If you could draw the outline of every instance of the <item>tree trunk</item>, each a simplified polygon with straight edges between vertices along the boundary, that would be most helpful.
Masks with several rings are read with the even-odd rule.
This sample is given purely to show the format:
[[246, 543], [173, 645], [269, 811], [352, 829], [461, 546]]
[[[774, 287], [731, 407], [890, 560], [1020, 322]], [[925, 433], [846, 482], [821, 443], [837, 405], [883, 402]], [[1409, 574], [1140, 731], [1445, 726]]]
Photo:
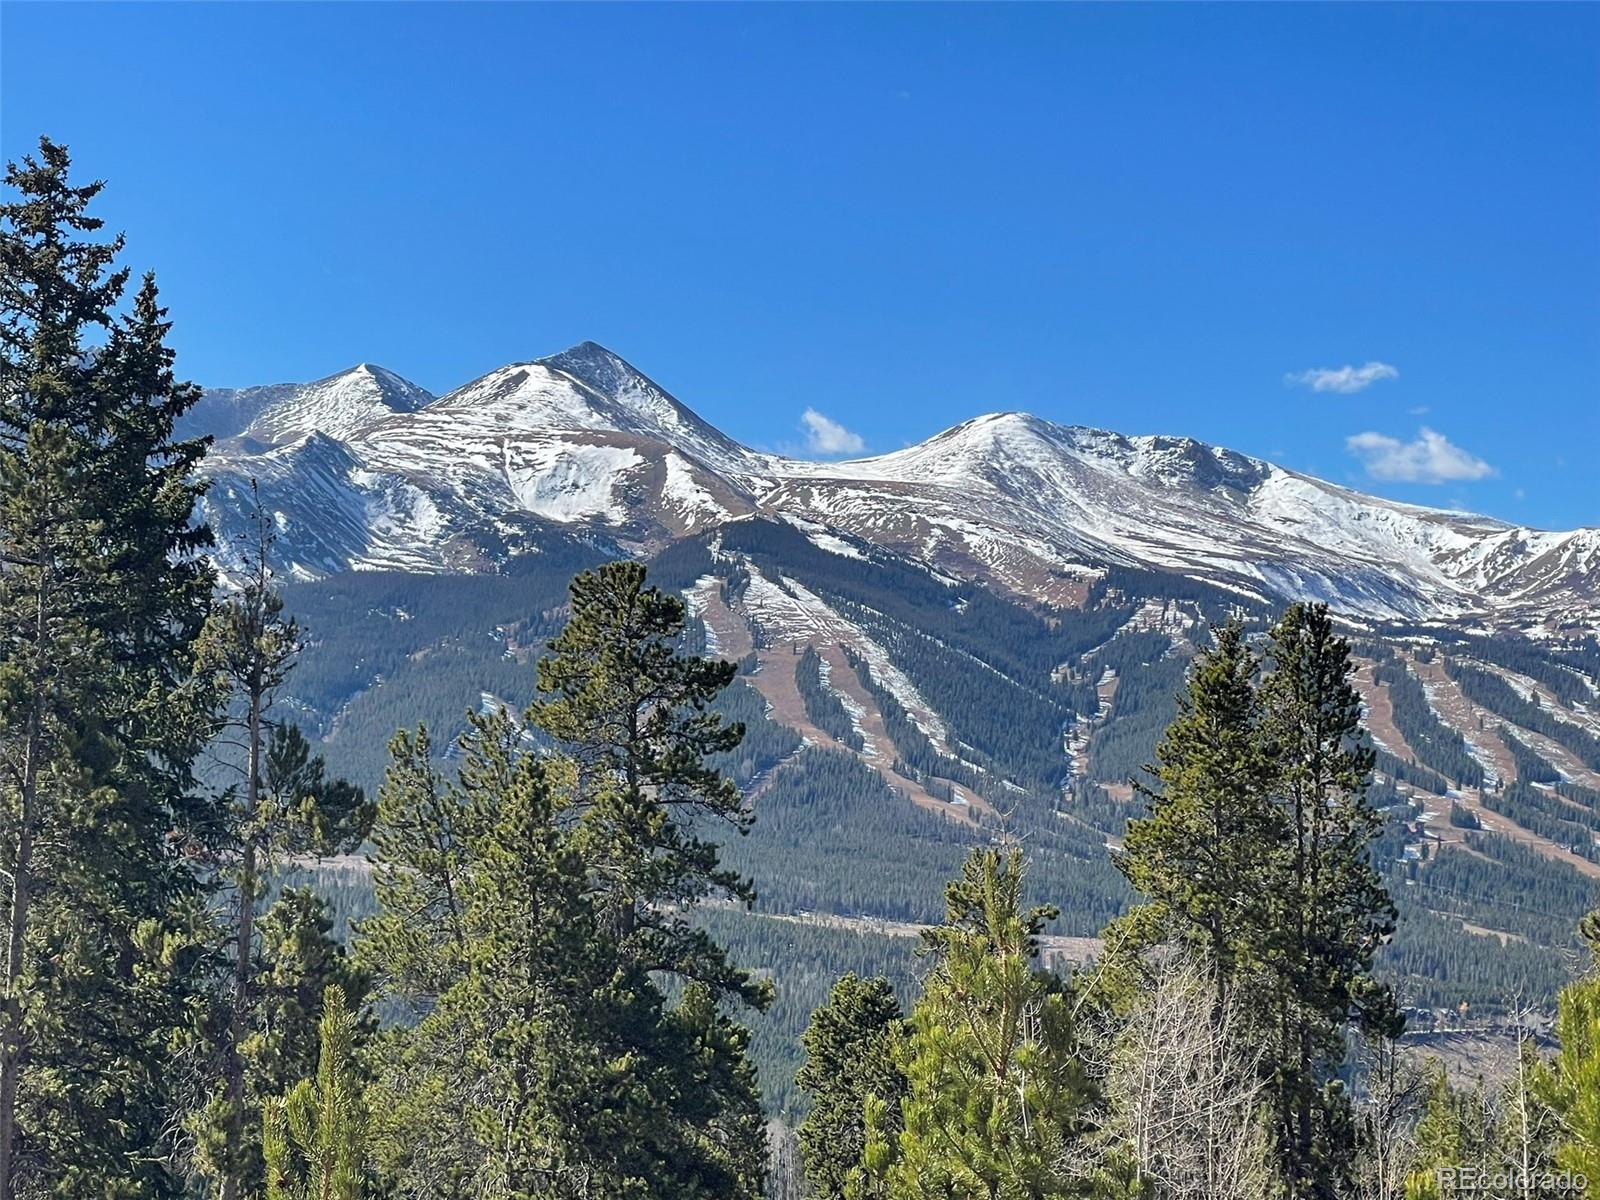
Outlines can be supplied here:
[[16, 993], [23, 969], [31, 891], [31, 862], [37, 813], [37, 796], [40, 761], [43, 750], [44, 666], [48, 650], [49, 626], [46, 617], [47, 580], [41, 563], [35, 610], [35, 657], [33, 667], [32, 696], [21, 783], [21, 806], [7, 942], [3, 1035], [0, 1039], [0, 1200], [12, 1200], [14, 1191], [12, 1182], [17, 1100], [24, 1053], [21, 999]]
[[247, 1034], [246, 1021], [251, 981], [254, 907], [257, 865], [253, 828], [259, 803], [262, 715], [262, 694], [254, 688], [250, 697], [247, 733], [248, 751], [245, 833], [238, 888], [236, 958], [226, 1066], [226, 1080], [229, 1105], [227, 1124], [228, 1157], [221, 1190], [221, 1200], [237, 1200], [240, 1188], [239, 1170], [244, 1129], [245, 1089], [244, 1066], [239, 1050]]
[[37, 793], [37, 759], [40, 748], [37, 704], [30, 718], [21, 801], [21, 826], [18, 838], [7, 945], [4, 1016], [5, 1028], [0, 1047], [0, 1200], [12, 1200], [12, 1165], [17, 1097], [23, 1056], [22, 1015], [20, 998], [16, 992], [22, 972], [31, 888], [31, 861]]

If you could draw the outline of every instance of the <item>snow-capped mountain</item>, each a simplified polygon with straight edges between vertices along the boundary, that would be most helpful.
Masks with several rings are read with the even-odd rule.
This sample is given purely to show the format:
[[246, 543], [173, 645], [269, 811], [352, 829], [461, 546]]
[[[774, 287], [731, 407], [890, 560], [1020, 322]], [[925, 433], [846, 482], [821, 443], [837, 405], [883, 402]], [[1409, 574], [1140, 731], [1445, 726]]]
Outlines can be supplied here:
[[383, 368], [363, 362], [346, 371], [307, 384], [279, 384], [239, 389], [208, 389], [179, 425], [178, 433], [186, 438], [209, 435], [218, 440], [241, 438], [256, 449], [282, 445], [316, 432], [342, 440], [391, 414], [413, 412], [433, 403], [434, 397], [424, 389]]
[[1322, 599], [1348, 613], [1383, 619], [1450, 619], [1492, 613], [1591, 619], [1600, 605], [1600, 530], [1550, 533], [1519, 528], [1497, 520], [1387, 501], [1187, 438], [1126, 436], [1095, 429], [1059, 426], [1024, 413], [981, 416], [900, 452], [790, 474], [764, 503], [911, 553], [960, 575], [988, 574], [1021, 594], [1049, 594], [1052, 579], [1072, 578], [1085, 562], [1154, 567], [1238, 588], [1254, 595]]
[[557, 356], [499, 368], [437, 399], [390, 372], [365, 366], [314, 384], [209, 394], [211, 425], [221, 439], [206, 462], [215, 484], [204, 505], [229, 566], [236, 556], [254, 481], [277, 526], [275, 553], [292, 577], [315, 578], [347, 569], [486, 570], [535, 545], [543, 526], [588, 526], [623, 545], [656, 544], [755, 511], [750, 494], [736, 479], [766, 462], [706, 423], [620, 359], [590, 342]]
[[1479, 517], [1389, 502], [1187, 438], [1125, 436], [1006, 412], [979, 417], [902, 451], [848, 462], [809, 462], [761, 453], [731, 440], [615, 354], [585, 342], [559, 355], [499, 368], [437, 399], [393, 373], [366, 365], [315, 383], [208, 393], [185, 432], [210, 432], [220, 439], [207, 464], [216, 482], [206, 507], [223, 532], [237, 530], [253, 477], [279, 528], [276, 552], [294, 575], [309, 579], [347, 569], [486, 570], [535, 545], [541, 528], [583, 529], [623, 548], [649, 548], [760, 512], [791, 519], [835, 547], [840, 534], [1045, 603], [1070, 603], [1105, 565], [1137, 566], [1204, 579], [1258, 597], [1317, 597], [1352, 615], [1381, 620], [1480, 620], [1593, 628], [1600, 624], [1600, 529], [1549, 534]]

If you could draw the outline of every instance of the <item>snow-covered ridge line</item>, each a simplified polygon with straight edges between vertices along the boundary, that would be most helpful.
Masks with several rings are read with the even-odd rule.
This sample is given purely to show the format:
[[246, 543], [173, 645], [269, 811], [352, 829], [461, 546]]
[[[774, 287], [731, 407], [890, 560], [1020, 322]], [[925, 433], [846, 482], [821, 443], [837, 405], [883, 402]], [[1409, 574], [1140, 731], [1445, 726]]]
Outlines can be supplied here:
[[[207, 469], [220, 480], [274, 475], [283, 485], [275, 500], [287, 556], [311, 574], [392, 564], [418, 570], [490, 570], [541, 522], [593, 526], [623, 544], [647, 548], [756, 514], [790, 520], [818, 547], [848, 557], [857, 546], [878, 547], [915, 559], [946, 576], [983, 581], [1048, 604], [1074, 603], [1089, 569], [1120, 565], [1175, 572], [1239, 591], [1324, 600], [1356, 618], [1600, 629], [1600, 529], [1551, 532], [1517, 527], [1496, 519], [1388, 501], [1188, 438], [1126, 435], [1006, 411], [976, 417], [903, 450], [841, 462], [813, 462], [759, 452], [732, 440], [611, 351], [588, 341], [560, 354], [501, 367], [437, 398], [386, 369], [366, 364], [311, 384], [209, 392], [182, 430], [218, 438]], [[313, 471], [322, 511], [291, 503], [295, 471]], [[347, 465], [310, 446], [313, 434], [340, 446]], [[232, 517], [219, 502], [209, 512], [226, 528]]]

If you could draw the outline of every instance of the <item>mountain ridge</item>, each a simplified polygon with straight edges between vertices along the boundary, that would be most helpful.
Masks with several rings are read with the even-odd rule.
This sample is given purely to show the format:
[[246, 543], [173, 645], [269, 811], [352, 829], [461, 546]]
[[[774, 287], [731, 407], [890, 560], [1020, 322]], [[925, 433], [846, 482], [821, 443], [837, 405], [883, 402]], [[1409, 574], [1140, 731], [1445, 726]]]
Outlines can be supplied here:
[[[317, 431], [341, 444], [351, 460], [341, 472], [318, 467], [319, 510], [289, 511], [296, 482], [283, 454], [270, 462], [284, 554], [293, 574], [307, 579], [345, 569], [493, 570], [541, 525], [583, 526], [639, 551], [757, 512], [801, 520], [1048, 605], [1066, 603], [1083, 581], [1110, 564], [1170, 571], [1264, 598], [1321, 598], [1356, 619], [1507, 623], [1530, 627], [1600, 629], [1600, 529], [1540, 531], [1488, 517], [1385, 500], [1189, 437], [1123, 434], [1012, 411], [979, 415], [898, 451], [840, 461], [812, 461], [759, 451], [730, 438], [618, 355], [592, 341], [555, 354], [499, 367], [437, 397], [385, 369], [366, 364], [310, 384], [208, 392], [204, 401], [217, 443], [206, 468], [216, 479], [244, 479], [270, 455]], [[226, 527], [238, 516], [208, 502], [208, 515]]]

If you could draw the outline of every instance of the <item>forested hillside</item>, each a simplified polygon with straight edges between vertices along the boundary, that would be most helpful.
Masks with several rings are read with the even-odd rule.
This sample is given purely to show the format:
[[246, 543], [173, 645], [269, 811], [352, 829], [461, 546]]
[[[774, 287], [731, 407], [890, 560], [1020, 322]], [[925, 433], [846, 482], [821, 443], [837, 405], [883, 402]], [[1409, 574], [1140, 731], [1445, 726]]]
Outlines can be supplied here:
[[[1047, 933], [1092, 938], [1133, 899], [1111, 861], [1129, 820], [1144, 810], [1128, 786], [1151, 761], [1195, 650], [1209, 644], [1211, 624], [1236, 614], [1259, 630], [1269, 614], [1232, 597], [1159, 575], [1112, 573], [1078, 608], [1041, 615], [991, 592], [944, 583], [906, 563], [845, 557], [819, 549], [788, 527], [749, 523], [734, 536], [677, 543], [651, 564], [651, 578], [684, 594], [695, 614], [684, 645], [730, 656], [740, 672], [717, 708], [747, 726], [743, 746], [723, 764], [752, 797], [757, 819], [749, 836], [725, 840], [726, 861], [759, 882], [756, 914], [724, 910], [705, 918], [780, 984], [776, 1008], [751, 1020], [766, 1102], [780, 1113], [803, 1111], [791, 1082], [804, 1020], [830, 978], [869, 957], [903, 989], [914, 968], [912, 927], [937, 921], [940, 889], [969, 848], [1008, 832], [1028, 846], [1032, 893], [1060, 908]], [[1419, 668], [1521, 680], [1548, 697], [1556, 732], [1576, 742], [1589, 715], [1584, 654], [1518, 640], [1397, 630], [1394, 642], [1363, 634], [1357, 644], [1358, 679], [1378, 741], [1373, 797], [1386, 816], [1375, 850], [1401, 919], [1376, 961], [1419, 1028], [1493, 1025], [1534, 996], [1543, 1008], [1574, 972], [1577, 922], [1600, 898], [1592, 862], [1599, 815], [1593, 779], [1563, 744], [1484, 705], [1473, 709], [1506, 747], [1505, 765], [1484, 769], [1477, 720], [1430, 699]], [[582, 545], [525, 576], [535, 604], [519, 611], [505, 579], [464, 577], [430, 604], [427, 589], [384, 599], [407, 579], [375, 574], [291, 587], [287, 596], [319, 634], [304, 655], [311, 675], [324, 655], [346, 659], [350, 638], [380, 639], [404, 681], [438, 669], [445, 686], [419, 711], [405, 687], [381, 680], [338, 708], [377, 728], [423, 714], [442, 736], [489, 696], [518, 706], [532, 694], [528, 663], [561, 620], [553, 574], [598, 553]], [[342, 715], [324, 720], [329, 760], [366, 779], [382, 758]], [[508, 598], [473, 630], [475, 595]], [[1474, 830], [1452, 824], [1451, 811], [1474, 815]], [[291, 684], [313, 713], [324, 704]], [[1072, 946], [1081, 962], [1094, 942]]]
[[[703, 539], [678, 542], [651, 563], [651, 578], [684, 594], [697, 618], [685, 645], [732, 657], [741, 673], [719, 708], [748, 727], [733, 770], [765, 819], [728, 849], [743, 870], [763, 880], [760, 903], [767, 912], [926, 922], [937, 914], [937, 887], [966, 843], [1008, 828], [1028, 841], [1036, 883], [1062, 910], [1051, 931], [1093, 936], [1128, 900], [1109, 859], [1130, 817], [1142, 811], [1129, 786], [1150, 762], [1196, 648], [1208, 644], [1210, 626], [1233, 613], [1260, 629], [1264, 609], [1174, 576], [1112, 571], [1074, 608], [1041, 612], [982, 588], [953, 584], [891, 557], [848, 557], [819, 548], [793, 527], [751, 520]], [[1360, 633], [1356, 661], [1377, 755], [1376, 790], [1389, 818], [1380, 853], [1407, 921], [1381, 959], [1414, 1007], [1496, 1014], [1521, 995], [1549, 996], [1570, 974], [1571, 930], [1596, 897], [1596, 841], [1600, 779], [1585, 758], [1596, 725], [1592, 647], [1397, 628], [1391, 640]], [[559, 624], [563, 573], [601, 557], [599, 548], [558, 542], [508, 576], [420, 577], [367, 572], [285, 589], [287, 602], [313, 634], [290, 692], [322, 733], [330, 763], [372, 784], [380, 771], [382, 730], [422, 717], [447, 740], [488, 697], [519, 705], [532, 694], [528, 664]], [[1475, 817], [1480, 851], [1450, 819], [1452, 808]]]

